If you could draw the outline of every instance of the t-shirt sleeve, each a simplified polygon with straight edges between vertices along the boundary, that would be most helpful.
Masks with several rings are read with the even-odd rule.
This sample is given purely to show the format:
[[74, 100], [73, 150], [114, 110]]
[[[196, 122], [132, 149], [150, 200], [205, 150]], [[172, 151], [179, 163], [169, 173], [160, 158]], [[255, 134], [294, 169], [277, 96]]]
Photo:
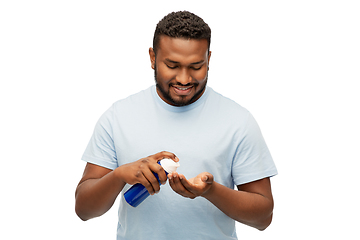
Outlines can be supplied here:
[[271, 155], [263, 137], [259, 127], [253, 116], [249, 113], [247, 121], [245, 127], [241, 130], [241, 134], [239, 134], [239, 140], [237, 148], [234, 157], [232, 167], [232, 174], [235, 185], [239, 185], [262, 179], [264, 178], [273, 176], [277, 174], [277, 170]]
[[86, 162], [101, 166], [113, 170], [118, 167], [118, 165], [115, 148], [113, 137], [112, 123], [113, 119], [113, 109], [112, 107], [108, 110], [101, 116], [96, 125], [92, 136], [82, 157], [82, 160], [86, 161]]

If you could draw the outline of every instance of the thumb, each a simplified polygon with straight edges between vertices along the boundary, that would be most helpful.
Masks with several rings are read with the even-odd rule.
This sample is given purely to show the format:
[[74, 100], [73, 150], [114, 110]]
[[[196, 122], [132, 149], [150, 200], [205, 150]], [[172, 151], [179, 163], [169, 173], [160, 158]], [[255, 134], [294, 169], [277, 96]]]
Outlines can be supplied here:
[[206, 174], [202, 176], [201, 180], [204, 182], [209, 184], [213, 182], [213, 175], [209, 173], [206, 173]]

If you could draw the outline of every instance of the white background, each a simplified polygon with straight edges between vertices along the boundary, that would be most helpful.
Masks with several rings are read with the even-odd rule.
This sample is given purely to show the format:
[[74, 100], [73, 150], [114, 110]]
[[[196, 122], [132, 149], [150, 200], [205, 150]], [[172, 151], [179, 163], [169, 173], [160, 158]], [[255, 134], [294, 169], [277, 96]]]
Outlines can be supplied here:
[[117, 205], [101, 217], [83, 223], [74, 213], [74, 192], [86, 164], [80, 159], [100, 115], [115, 101], [146, 88], [154, 83], [148, 53], [156, 23], [170, 11], [189, 10], [201, 16], [212, 28], [212, 54], [209, 76], [209, 86], [250, 110], [258, 121], [280, 173], [272, 179], [275, 206], [273, 224], [263, 233], [237, 223], [238, 239], [324, 239], [328, 237], [350, 239], [359, 239], [357, 228], [359, 224], [359, 153], [360, 115], [359, 111], [360, 49], [360, 9], [358, 1], [306, 1], [117, 1], [38, 1], [3, 0], [0, 4], [0, 86], [1, 122], [0, 126], [1, 192], [0, 216], [3, 221], [0, 233], [0, 239], [115, 239], [117, 222]]

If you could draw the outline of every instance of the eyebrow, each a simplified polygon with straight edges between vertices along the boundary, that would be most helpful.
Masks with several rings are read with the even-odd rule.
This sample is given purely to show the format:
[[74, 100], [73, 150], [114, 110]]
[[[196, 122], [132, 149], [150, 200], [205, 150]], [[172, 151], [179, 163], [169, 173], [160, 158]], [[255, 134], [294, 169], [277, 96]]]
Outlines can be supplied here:
[[[203, 60], [201, 60], [197, 62], [190, 63], [190, 65], [195, 65], [200, 64], [206, 62]], [[171, 63], [175, 64], [179, 64], [181, 62], [174, 61], [167, 58], [165, 60]]]

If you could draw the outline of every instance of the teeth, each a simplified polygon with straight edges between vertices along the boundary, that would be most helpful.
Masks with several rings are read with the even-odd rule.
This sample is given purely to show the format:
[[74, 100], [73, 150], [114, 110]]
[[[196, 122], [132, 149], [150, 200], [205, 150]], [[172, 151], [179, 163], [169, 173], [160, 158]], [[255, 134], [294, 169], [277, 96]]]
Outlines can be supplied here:
[[185, 88], [177, 87], [178, 89], [182, 90], [186, 90], [190, 88], [190, 87]]

